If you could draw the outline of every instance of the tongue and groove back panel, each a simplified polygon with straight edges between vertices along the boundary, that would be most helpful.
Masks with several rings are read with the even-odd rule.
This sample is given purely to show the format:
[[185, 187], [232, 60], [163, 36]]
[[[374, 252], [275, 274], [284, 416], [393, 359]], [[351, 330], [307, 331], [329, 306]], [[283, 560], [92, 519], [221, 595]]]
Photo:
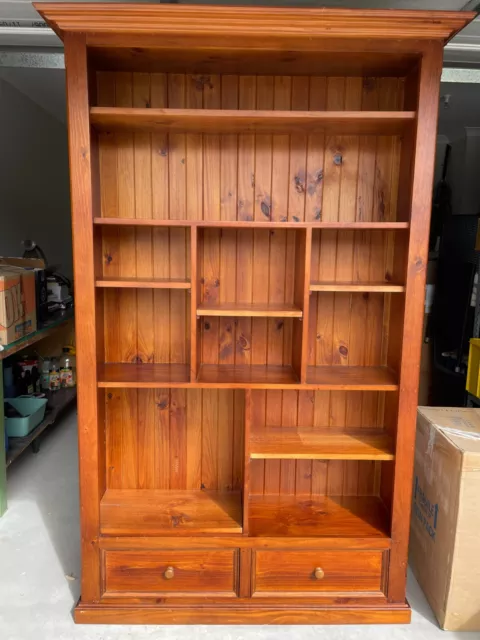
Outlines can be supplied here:
[[[396, 221], [401, 138], [397, 136], [172, 134], [141, 132], [98, 133], [102, 217], [194, 220], [323, 221]], [[108, 488], [241, 489], [243, 466], [241, 458], [243, 407], [242, 392], [202, 390], [109, 390], [106, 395]], [[403, 110], [404, 79], [394, 78], [204, 75], [97, 72], [97, 106], [140, 107], [309, 110]], [[294, 230], [206, 229], [199, 232], [200, 303], [250, 302], [293, 303], [296, 242]], [[105, 362], [162, 363], [190, 363], [190, 292], [185, 290], [143, 290], [105, 289]], [[309, 365], [386, 365], [390, 294], [311, 292], [308, 361]], [[371, 461], [253, 460], [251, 494], [377, 495], [382, 463]], [[103, 277], [190, 278], [190, 231], [184, 228], [102, 228]], [[199, 322], [201, 363], [292, 365], [294, 318], [206, 317]], [[306, 392], [280, 391], [254, 392], [255, 413], [266, 415], [267, 425], [331, 427], [383, 427], [383, 392]], [[393, 271], [395, 235], [403, 232], [375, 230], [313, 230], [311, 280], [321, 282], [390, 282]]]

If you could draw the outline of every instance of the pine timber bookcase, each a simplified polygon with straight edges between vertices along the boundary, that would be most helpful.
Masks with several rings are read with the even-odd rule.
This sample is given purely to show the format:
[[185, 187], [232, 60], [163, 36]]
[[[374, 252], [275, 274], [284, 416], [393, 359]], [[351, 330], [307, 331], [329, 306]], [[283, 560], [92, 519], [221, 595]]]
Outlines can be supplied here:
[[415, 421], [440, 76], [444, 43], [474, 17], [474, 13], [377, 11], [167, 5], [39, 4], [35, 7], [64, 41], [66, 58], [77, 325], [82, 552], [82, 596], [75, 613], [77, 623], [406, 623], [411, 618], [405, 592]]

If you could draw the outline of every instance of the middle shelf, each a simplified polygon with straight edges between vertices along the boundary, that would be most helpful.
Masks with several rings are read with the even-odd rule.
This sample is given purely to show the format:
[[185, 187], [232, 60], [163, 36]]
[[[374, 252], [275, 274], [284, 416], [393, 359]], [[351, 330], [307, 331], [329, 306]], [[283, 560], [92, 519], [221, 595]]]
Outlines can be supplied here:
[[302, 384], [292, 366], [268, 365], [201, 364], [196, 379], [190, 380], [190, 368], [188, 364], [114, 363], [99, 363], [98, 368], [98, 387], [103, 388], [172, 388], [179, 387], [260, 388], [308, 388], [326, 390], [391, 391], [398, 390], [398, 378], [396, 373], [387, 367], [366, 366], [362, 367], [337, 366], [309, 367], [306, 384]]
[[380, 429], [359, 428], [355, 429], [338, 429], [332, 428], [320, 429], [312, 427], [302, 427], [290, 428], [270, 426], [262, 429], [257, 428], [252, 430], [250, 441], [250, 458], [255, 459], [299, 459], [322, 460], [394, 460], [394, 444], [392, 436]]

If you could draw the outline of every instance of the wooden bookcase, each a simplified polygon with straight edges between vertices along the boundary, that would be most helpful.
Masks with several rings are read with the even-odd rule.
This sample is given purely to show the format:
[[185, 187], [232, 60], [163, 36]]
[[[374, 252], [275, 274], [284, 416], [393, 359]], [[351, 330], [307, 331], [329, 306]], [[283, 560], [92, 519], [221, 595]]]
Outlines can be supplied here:
[[56, 4], [35, 5], [65, 43], [77, 312], [82, 551], [82, 597], [75, 612], [77, 622], [200, 623], [401, 623], [410, 620], [405, 588], [416, 405], [440, 75], [443, 44], [474, 16], [466, 13], [125, 5]]

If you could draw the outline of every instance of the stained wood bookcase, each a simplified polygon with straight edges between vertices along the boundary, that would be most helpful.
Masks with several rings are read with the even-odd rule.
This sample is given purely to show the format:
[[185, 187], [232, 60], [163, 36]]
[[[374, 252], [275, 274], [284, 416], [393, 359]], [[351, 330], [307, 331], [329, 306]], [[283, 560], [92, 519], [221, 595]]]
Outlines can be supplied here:
[[75, 612], [77, 622], [226, 623], [310, 623], [407, 622], [410, 616], [405, 590], [415, 419], [439, 88], [443, 44], [474, 16], [467, 13], [283, 9], [131, 5], [40, 4], [35, 6], [65, 42], [77, 318], [82, 551], [82, 597]]

